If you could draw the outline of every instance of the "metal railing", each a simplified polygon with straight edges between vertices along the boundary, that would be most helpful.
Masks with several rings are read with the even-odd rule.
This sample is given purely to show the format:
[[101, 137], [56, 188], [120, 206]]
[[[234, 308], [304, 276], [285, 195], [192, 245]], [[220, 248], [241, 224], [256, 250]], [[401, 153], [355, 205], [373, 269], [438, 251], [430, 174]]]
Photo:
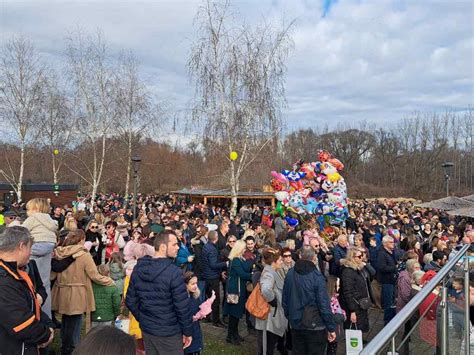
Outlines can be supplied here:
[[466, 256], [470, 246], [469, 244], [463, 246], [455, 256], [451, 259], [445, 265], [430, 282], [423, 287], [407, 305], [379, 332], [375, 338], [370, 341], [360, 354], [363, 355], [370, 355], [381, 354], [381, 351], [390, 344], [389, 351], [395, 355], [397, 350], [396, 343], [396, 338], [400, 330], [425, 300], [440, 283], [442, 283], [442, 289], [440, 293], [442, 296], [440, 305], [441, 309], [441, 318], [440, 351], [442, 355], [447, 355], [447, 339], [448, 335], [447, 328], [447, 319], [448, 315], [447, 308], [447, 286], [444, 281], [449, 274], [463, 258], [463, 266], [465, 298], [464, 336], [465, 342], [465, 350], [464, 355], [470, 355], [469, 339], [470, 335], [470, 328], [469, 309], [470, 305], [469, 278], [469, 257]]

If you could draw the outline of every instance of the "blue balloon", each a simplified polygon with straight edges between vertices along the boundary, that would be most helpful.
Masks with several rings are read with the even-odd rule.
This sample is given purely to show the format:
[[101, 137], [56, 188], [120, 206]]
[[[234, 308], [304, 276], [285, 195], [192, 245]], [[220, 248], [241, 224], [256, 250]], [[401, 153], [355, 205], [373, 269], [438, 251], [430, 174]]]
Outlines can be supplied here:
[[299, 223], [298, 219], [292, 218], [287, 216], [286, 218], [285, 216], [285, 219], [289, 226], [294, 227], [298, 226], [299, 224]]

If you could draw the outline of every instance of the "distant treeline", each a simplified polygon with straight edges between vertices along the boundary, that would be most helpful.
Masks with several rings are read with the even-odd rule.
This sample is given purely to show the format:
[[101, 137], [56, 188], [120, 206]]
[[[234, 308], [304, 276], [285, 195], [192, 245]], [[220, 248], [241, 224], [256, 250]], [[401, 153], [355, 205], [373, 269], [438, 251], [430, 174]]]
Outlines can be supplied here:
[[[473, 142], [474, 116], [472, 110], [462, 114], [448, 113], [441, 115], [427, 115], [417, 114], [402, 120], [393, 129], [370, 128], [365, 125], [355, 128], [340, 127], [332, 131], [324, 130], [302, 129], [276, 139], [273, 146], [266, 146], [242, 177], [242, 189], [259, 189], [270, 181], [269, 171], [289, 167], [300, 158], [306, 161], [314, 161], [319, 149], [326, 149], [345, 164], [344, 175], [348, 182], [349, 197], [401, 196], [428, 199], [445, 195], [445, 178], [442, 164], [447, 161], [454, 163], [450, 178], [450, 189], [453, 194], [466, 195], [474, 192], [474, 159]], [[147, 138], [135, 137], [138, 142], [134, 150], [142, 159], [139, 168], [139, 188], [141, 192], [164, 192], [191, 186], [212, 187], [226, 187], [226, 177], [228, 166], [227, 155], [214, 144], [193, 141], [185, 147], [176, 147]], [[113, 134], [106, 140], [108, 149], [105, 159], [102, 180], [99, 191], [125, 193], [128, 162], [128, 151], [125, 137]], [[59, 181], [80, 183], [82, 191], [90, 191], [91, 187], [79, 178], [78, 174], [86, 175], [93, 166], [93, 146], [85, 143], [75, 145], [76, 149], [66, 148], [59, 153], [65, 161], [58, 174]], [[26, 148], [25, 182], [53, 182], [51, 152], [49, 148], [29, 144]], [[12, 170], [17, 170], [19, 165], [20, 149], [4, 142], [1, 146], [2, 150], [8, 157]], [[73, 174], [69, 167], [75, 169]]]

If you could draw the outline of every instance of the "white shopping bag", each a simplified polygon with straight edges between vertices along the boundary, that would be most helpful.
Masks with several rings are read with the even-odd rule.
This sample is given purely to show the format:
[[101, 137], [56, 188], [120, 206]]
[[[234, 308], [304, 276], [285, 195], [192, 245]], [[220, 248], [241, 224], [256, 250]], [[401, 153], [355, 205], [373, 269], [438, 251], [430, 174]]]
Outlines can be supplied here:
[[129, 334], [130, 320], [127, 318], [120, 319], [118, 316], [115, 321], [115, 327], [119, 329], [128, 334]]
[[362, 331], [355, 329], [346, 329], [345, 331], [346, 343], [346, 354], [349, 355], [357, 355], [361, 352], [363, 348]]

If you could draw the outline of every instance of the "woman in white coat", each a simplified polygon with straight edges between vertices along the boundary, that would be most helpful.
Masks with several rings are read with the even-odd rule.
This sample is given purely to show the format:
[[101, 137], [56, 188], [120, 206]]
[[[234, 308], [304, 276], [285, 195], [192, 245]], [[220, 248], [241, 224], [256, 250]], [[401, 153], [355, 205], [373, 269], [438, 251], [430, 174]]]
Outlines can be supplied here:
[[272, 355], [279, 341], [284, 335], [288, 326], [288, 322], [285, 317], [282, 305], [282, 294], [284, 283], [284, 279], [281, 274], [277, 272], [282, 266], [283, 261], [279, 251], [271, 248], [265, 248], [262, 253], [265, 266], [261, 274], [260, 281], [260, 286], [263, 298], [269, 302], [270, 306], [270, 311], [266, 320], [256, 319], [255, 327], [258, 331], [258, 355]]
[[49, 201], [45, 198], [33, 198], [27, 202], [26, 206], [28, 218], [23, 222], [22, 226], [27, 228], [30, 232], [34, 240], [31, 252], [31, 259], [36, 261], [39, 273], [47, 294], [47, 298], [43, 301], [42, 310], [51, 318], [51, 288], [50, 284], [51, 268], [52, 253], [57, 243], [57, 238], [58, 226], [57, 221], [53, 220], [49, 214], [51, 209]]

